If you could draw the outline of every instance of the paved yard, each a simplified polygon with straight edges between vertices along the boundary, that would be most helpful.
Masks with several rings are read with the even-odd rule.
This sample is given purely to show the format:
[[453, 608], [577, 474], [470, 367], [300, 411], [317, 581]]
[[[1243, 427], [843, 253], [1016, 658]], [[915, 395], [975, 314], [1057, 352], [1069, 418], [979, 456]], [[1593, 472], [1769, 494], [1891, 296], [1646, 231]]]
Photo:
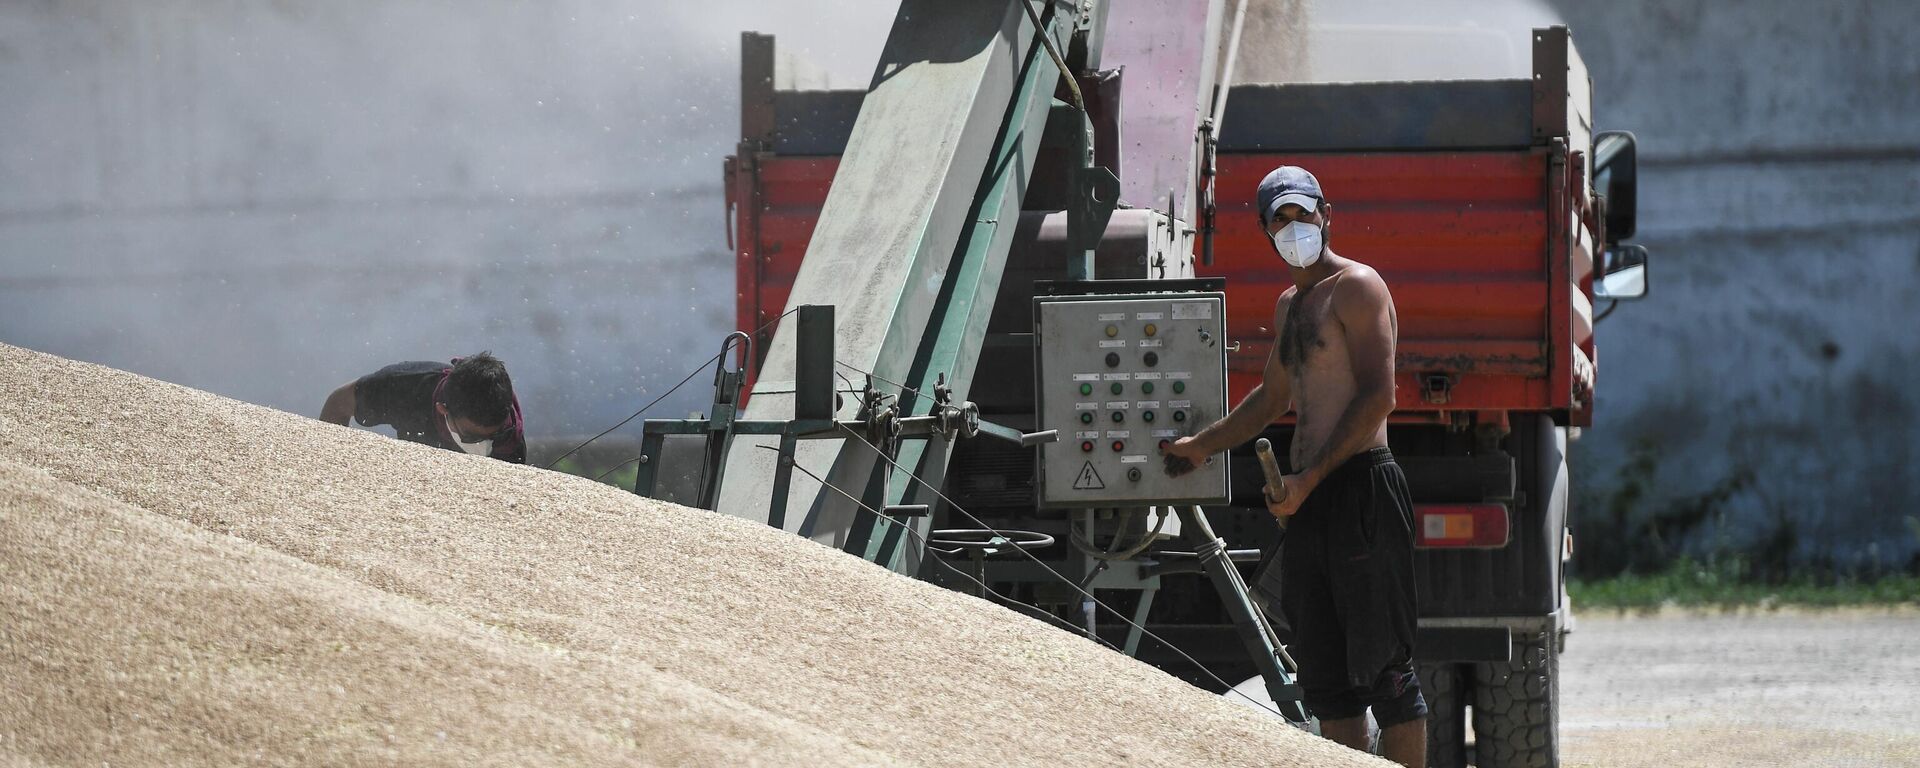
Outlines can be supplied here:
[[1745, 766], [1768, 765], [1868, 766], [1920, 765], [1920, 609], [1717, 613], [1665, 613], [1651, 616], [1582, 614], [1562, 661], [1562, 735], [1567, 766]]

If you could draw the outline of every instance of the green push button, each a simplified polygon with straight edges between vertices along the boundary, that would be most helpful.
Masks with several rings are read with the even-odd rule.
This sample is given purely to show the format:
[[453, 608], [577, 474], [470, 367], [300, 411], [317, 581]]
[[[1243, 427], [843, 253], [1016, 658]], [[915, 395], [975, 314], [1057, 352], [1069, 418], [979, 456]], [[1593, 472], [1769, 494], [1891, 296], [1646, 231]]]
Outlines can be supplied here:
[[1110, 387], [1111, 394], [1118, 395], [1123, 393], [1124, 385], [1120, 382], [1113, 382]]
[[1080, 394], [1084, 396], [1091, 395], [1093, 388], [1090, 383], [1080, 383], [1079, 390]]
[[1154, 392], [1155, 386], [1153, 382], [1143, 382], [1141, 386], [1143, 393], [1150, 394]]
[[1155, 419], [1155, 411], [1145, 411], [1142, 415], [1143, 420], [1147, 422], [1153, 422]]
[[1173, 391], [1176, 393], [1183, 393], [1186, 387], [1184, 381], [1175, 381], [1173, 384]]
[[1080, 415], [1080, 421], [1084, 424], [1091, 424], [1094, 420], [1094, 414], [1090, 411], [1083, 411]]

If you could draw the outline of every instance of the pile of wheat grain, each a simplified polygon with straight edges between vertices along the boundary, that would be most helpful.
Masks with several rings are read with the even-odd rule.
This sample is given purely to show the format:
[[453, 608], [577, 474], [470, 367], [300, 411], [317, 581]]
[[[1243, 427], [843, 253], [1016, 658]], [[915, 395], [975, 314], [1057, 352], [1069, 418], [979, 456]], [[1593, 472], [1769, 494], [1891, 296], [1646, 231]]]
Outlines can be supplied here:
[[655, 502], [579, 478], [410, 444], [91, 365], [0, 345], [0, 680], [0, 760], [73, 764], [393, 763], [497, 764], [1358, 765], [1376, 763], [1096, 645], [1000, 607], [895, 574], [829, 548], [727, 516]]

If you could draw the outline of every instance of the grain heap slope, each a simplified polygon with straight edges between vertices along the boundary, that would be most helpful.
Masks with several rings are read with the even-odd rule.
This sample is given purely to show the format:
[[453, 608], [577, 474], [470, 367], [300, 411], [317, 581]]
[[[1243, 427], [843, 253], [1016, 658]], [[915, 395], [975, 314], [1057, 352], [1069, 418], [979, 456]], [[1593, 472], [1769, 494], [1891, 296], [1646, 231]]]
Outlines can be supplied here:
[[618, 666], [603, 658], [577, 659], [428, 605], [392, 595], [271, 550], [134, 508], [20, 465], [0, 459], [0, 539], [7, 555], [0, 614], [0, 752], [74, 764], [396, 763], [409, 765], [540, 764], [615, 765], [643, 754], [666, 764], [795, 762], [829, 751], [850, 764], [885, 764], [883, 757], [810, 727], [755, 711], [649, 667]]
[[0, 574], [0, 674], [33, 676], [35, 683], [0, 691], [0, 757], [68, 763], [118, 758], [135, 762], [267, 762], [736, 763], [1380, 765], [1018, 613], [895, 574], [815, 543], [722, 515], [655, 502], [578, 478], [411, 444], [0, 344]]

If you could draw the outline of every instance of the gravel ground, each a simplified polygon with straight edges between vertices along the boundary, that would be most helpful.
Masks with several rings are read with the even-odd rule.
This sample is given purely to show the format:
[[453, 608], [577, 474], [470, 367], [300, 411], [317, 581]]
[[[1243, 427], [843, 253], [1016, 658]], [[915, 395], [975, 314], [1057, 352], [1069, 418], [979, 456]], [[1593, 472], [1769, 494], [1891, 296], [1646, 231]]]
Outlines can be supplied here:
[[1920, 766], [1920, 609], [1714, 613], [1667, 612], [1655, 615], [1582, 615], [1562, 660], [1562, 735], [1567, 766]]
[[1016, 613], [892, 573], [812, 542], [722, 515], [652, 502], [588, 480], [411, 444], [0, 344], [0, 647], [0, 762], [71, 764], [642, 763], [652, 764], [1225, 765], [1329, 766], [1382, 764], [1182, 683], [1163, 673]]

